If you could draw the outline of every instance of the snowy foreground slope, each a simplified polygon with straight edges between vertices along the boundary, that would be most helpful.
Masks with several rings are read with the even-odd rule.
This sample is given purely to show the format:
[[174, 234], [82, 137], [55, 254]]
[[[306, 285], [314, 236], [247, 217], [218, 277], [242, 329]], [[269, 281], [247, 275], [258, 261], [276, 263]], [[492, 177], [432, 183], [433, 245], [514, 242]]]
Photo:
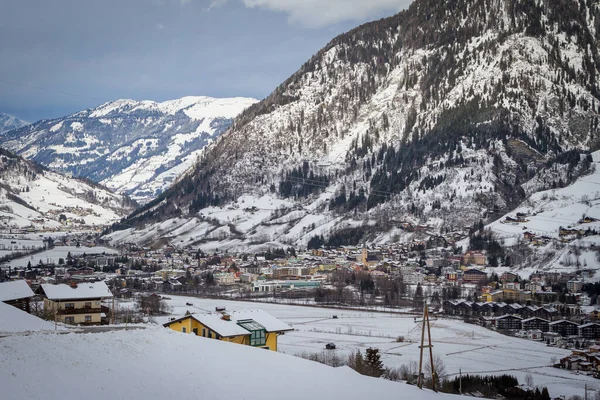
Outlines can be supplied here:
[[67, 328], [57, 327], [51, 322], [43, 320], [10, 305], [0, 302], [0, 337], [8, 333], [20, 333], [37, 332], [58, 330], [63, 331]]
[[151, 101], [139, 101], [123, 99], [111, 102], [61, 118], [40, 121], [28, 126], [5, 133], [0, 136], [0, 145], [59, 172], [85, 177], [103, 184], [119, 193], [129, 194], [136, 200], [147, 201], [163, 191], [195, 162], [204, 147], [220, 135], [240, 112], [258, 100], [247, 98], [214, 98], [198, 96], [190, 96], [159, 103]]
[[93, 334], [35, 334], [28, 336], [8, 336], [0, 339], [0, 362], [3, 366], [0, 381], [3, 399], [78, 399], [84, 397], [89, 400], [116, 398], [145, 399], [149, 400], [170, 398], [187, 399], [197, 398], [218, 400], [245, 399], [349, 399], [394, 399], [405, 398], [429, 400], [457, 397], [420, 390], [413, 386], [362, 376], [347, 368], [336, 369], [295, 357], [254, 348], [179, 333], [160, 327], [152, 327], [147, 329]]

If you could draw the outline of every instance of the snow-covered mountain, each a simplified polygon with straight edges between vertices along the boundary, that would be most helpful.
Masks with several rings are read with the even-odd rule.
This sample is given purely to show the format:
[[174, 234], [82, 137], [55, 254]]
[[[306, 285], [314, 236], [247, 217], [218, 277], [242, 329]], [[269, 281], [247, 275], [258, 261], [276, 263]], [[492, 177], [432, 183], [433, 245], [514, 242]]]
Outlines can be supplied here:
[[[597, 250], [600, 246], [600, 150], [592, 154], [592, 172], [582, 176], [572, 184], [562, 188], [558, 187], [534, 193], [516, 209], [485, 227], [494, 234], [494, 238], [507, 248], [510, 262], [495, 268], [490, 268], [488, 272], [500, 275], [507, 270], [517, 274], [527, 280], [533, 272], [557, 272], [565, 274], [582, 274], [587, 279], [600, 280], [600, 261]], [[468, 244], [468, 239], [458, 244], [465, 248]]]
[[114, 194], [109, 190], [91, 182], [70, 178], [48, 170], [32, 162], [28, 161], [5, 150], [0, 148], [0, 229], [33, 227], [38, 230], [63, 230], [100, 228], [121, 219], [135, 208], [136, 204], [123, 195]]
[[258, 100], [246, 98], [219, 99], [207, 97], [186, 97], [160, 103], [150, 101], [118, 100], [59, 119], [43, 120], [23, 128], [4, 133], [0, 138], [0, 145], [60, 173], [84, 177], [100, 183], [121, 194], [127, 194], [139, 201], [143, 202], [153, 198], [170, 186], [172, 182], [195, 162], [203, 148], [229, 127], [234, 117]]
[[242, 247], [258, 243], [305, 244], [316, 235], [343, 237], [347, 242], [399, 239], [401, 223], [420, 224], [433, 233], [460, 230], [482, 219], [492, 221], [517, 206], [533, 192], [567, 185], [586, 171], [585, 153], [599, 148], [600, 73], [600, 4], [596, 2], [555, 1], [465, 0], [450, 1], [416, 0], [409, 9], [392, 17], [363, 25], [334, 39], [263, 101], [248, 108], [220, 138], [206, 150], [197, 166], [165, 194], [134, 213], [127, 222], [139, 227], [127, 237], [143, 242], [166, 236], [176, 243], [216, 243]]
[[0, 112], [0, 133], [5, 132], [11, 130], [20, 128], [29, 124], [29, 123], [11, 115]]

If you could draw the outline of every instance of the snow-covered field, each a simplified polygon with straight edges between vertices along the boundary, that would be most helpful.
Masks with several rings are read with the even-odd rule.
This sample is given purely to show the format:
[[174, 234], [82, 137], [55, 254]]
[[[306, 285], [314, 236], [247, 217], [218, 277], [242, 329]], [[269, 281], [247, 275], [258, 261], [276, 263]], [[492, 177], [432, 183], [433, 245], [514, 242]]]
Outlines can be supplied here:
[[17, 238], [13, 238], [9, 235], [3, 236], [5, 237], [0, 237], [0, 256], [2, 256], [18, 252], [28, 252], [34, 250], [39, 249], [44, 247], [44, 243], [42, 239], [29, 239], [21, 237]]
[[[224, 306], [229, 310], [263, 309], [292, 326], [295, 330], [279, 337], [279, 351], [292, 355], [304, 352], [323, 352], [326, 343], [332, 342], [336, 344], [338, 353], [341, 357], [359, 349], [363, 351], [369, 347], [377, 347], [382, 353], [382, 360], [387, 367], [397, 367], [419, 359], [420, 324], [416, 323], [413, 316], [384, 313], [377, 313], [283, 305], [170, 296], [172, 300], [167, 300], [175, 315], [182, 315], [187, 311], [200, 313], [215, 310], [215, 306]], [[522, 384], [528, 372], [533, 376], [534, 385], [547, 386], [552, 396], [583, 394], [585, 382], [590, 390], [600, 390], [600, 381], [590, 377], [574, 374], [569, 371], [550, 367], [552, 357], [559, 359], [567, 355], [570, 351], [547, 346], [543, 343], [506, 336], [478, 326], [451, 319], [438, 319], [432, 323], [431, 332], [434, 343], [434, 354], [439, 355], [444, 362], [447, 374], [454, 376], [461, 370], [463, 374], [510, 374], [516, 376]], [[405, 336], [405, 343], [395, 342], [398, 336]], [[168, 317], [156, 319], [159, 323], [168, 321]], [[193, 306], [185, 306], [189, 301]]]
[[56, 247], [53, 249], [44, 251], [33, 255], [12, 260], [6, 264], [15, 267], [26, 267], [30, 261], [32, 266], [39, 265], [40, 261], [44, 264], [53, 263], [58, 264], [60, 257], [66, 261], [69, 252], [72, 256], [84, 254], [90, 255], [93, 254], [118, 254], [118, 251], [107, 247], [88, 247], [82, 246], [78, 247], [74, 246], [63, 246], [61, 247]]

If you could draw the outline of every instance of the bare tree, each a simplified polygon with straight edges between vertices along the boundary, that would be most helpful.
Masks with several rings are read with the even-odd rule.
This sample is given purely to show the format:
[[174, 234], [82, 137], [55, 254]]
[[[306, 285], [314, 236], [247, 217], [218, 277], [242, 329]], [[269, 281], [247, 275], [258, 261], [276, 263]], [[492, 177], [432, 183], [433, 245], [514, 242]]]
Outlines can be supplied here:
[[[440, 388], [442, 382], [447, 374], [444, 362], [439, 355], [435, 354], [433, 357], [434, 368], [435, 376], [434, 376], [436, 388]], [[425, 378], [424, 382], [425, 386], [431, 388], [433, 387], [431, 378], [432, 374], [432, 369], [429, 361], [425, 364], [424, 371]]]
[[533, 388], [534, 386], [534, 382], [533, 377], [531, 373], [527, 373], [525, 377], [525, 382], [528, 387]]
[[416, 384], [418, 380], [418, 365], [416, 361], [412, 361], [407, 364], [402, 365], [399, 370], [400, 375], [400, 379], [412, 384]]

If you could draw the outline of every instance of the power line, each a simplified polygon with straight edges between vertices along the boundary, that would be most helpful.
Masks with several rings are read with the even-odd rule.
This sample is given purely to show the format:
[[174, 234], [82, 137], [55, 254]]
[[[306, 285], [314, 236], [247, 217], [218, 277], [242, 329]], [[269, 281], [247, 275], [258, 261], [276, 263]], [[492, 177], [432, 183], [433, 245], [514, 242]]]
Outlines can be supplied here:
[[19, 87], [24, 87], [37, 90], [44, 91], [52, 93], [56, 93], [69, 96], [79, 97], [93, 99], [103, 102], [106, 100], [93, 96], [89, 95], [85, 95], [69, 92], [53, 89], [46, 88], [44, 87], [27, 84], [10, 81], [4, 79], [0, 79], [0, 83], [3, 83]]

